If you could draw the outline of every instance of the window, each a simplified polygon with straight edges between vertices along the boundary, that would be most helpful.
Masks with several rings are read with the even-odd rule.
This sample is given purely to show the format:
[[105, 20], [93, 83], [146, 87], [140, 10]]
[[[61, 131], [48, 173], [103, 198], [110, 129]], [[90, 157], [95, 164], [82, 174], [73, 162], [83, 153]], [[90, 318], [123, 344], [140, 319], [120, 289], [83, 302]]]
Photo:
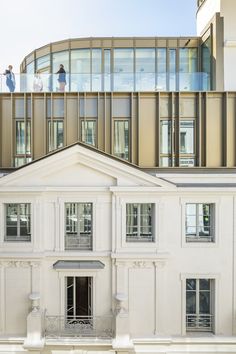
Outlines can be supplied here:
[[190, 204], [186, 204], [186, 242], [215, 242], [214, 231], [214, 204], [192, 203], [188, 203]]
[[116, 48], [113, 50], [114, 60], [114, 77], [113, 75], [114, 83], [114, 91], [133, 91], [134, 89], [134, 49], [132, 48]]
[[64, 146], [64, 138], [63, 125], [63, 121], [53, 120], [54, 121], [49, 120], [48, 123], [48, 150], [51, 151], [60, 148]]
[[[18, 167], [27, 163], [31, 161], [31, 123], [28, 119], [25, 125], [25, 121], [21, 120], [17, 120], [16, 123], [16, 130], [15, 128], [16, 134], [16, 141], [15, 152], [14, 167]], [[26, 128], [25, 130], [25, 126], [26, 124]]]
[[194, 122], [193, 120], [189, 120], [187, 121], [181, 121], [180, 124], [180, 153], [183, 154], [190, 154], [194, 153]]
[[138, 203], [132, 204], [127, 203], [126, 206], [126, 242], [154, 242], [154, 234], [153, 219], [154, 205], [149, 203], [139, 204]]
[[171, 120], [161, 120], [160, 123], [160, 142], [161, 140], [160, 148], [160, 152], [163, 154], [170, 154], [171, 152]]
[[212, 332], [214, 319], [213, 312], [213, 296], [214, 280], [208, 279], [186, 279], [186, 331], [197, 331]]
[[65, 222], [66, 225], [65, 230], [65, 250], [92, 250], [92, 203], [66, 203], [65, 208], [66, 219]]
[[90, 329], [90, 324], [89, 320], [92, 321], [91, 317], [92, 313], [92, 277], [66, 277], [66, 314], [67, 322], [73, 329], [73, 325], [77, 325], [81, 327], [84, 326], [85, 328], [87, 323], [87, 330]]
[[27, 242], [31, 241], [31, 209], [29, 203], [22, 203], [18, 204], [5, 204], [6, 216], [6, 224], [5, 241], [19, 242]]
[[96, 136], [96, 120], [81, 120], [81, 138], [82, 142], [95, 146], [97, 145]]
[[114, 143], [113, 152], [115, 156], [122, 158], [126, 160], [129, 160], [129, 121], [127, 120], [115, 120], [114, 123]]

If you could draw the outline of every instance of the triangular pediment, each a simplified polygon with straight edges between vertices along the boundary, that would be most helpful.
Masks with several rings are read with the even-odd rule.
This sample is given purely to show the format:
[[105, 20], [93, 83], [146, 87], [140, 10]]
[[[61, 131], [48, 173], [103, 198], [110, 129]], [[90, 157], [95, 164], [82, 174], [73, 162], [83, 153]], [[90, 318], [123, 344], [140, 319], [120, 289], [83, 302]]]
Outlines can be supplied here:
[[4, 189], [4, 187], [82, 187], [112, 187], [116, 186], [123, 187], [135, 187], [139, 186], [146, 187], [167, 187], [169, 184], [158, 178], [150, 175], [142, 171], [138, 168], [109, 156], [87, 148], [78, 144], [71, 146], [33, 162], [0, 179], [0, 189]]

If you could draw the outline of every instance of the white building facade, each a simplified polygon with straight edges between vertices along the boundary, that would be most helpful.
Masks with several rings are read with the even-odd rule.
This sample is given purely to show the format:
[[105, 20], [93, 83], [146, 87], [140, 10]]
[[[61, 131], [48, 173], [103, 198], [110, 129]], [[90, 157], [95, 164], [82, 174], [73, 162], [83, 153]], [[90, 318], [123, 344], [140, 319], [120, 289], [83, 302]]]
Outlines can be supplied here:
[[43, 353], [82, 353], [105, 352], [170, 353], [175, 352], [232, 353], [236, 352], [235, 329], [235, 223], [236, 184], [234, 175], [228, 173], [199, 175], [151, 175], [135, 167], [92, 149], [77, 144], [54, 153], [0, 178], [1, 247], [0, 310], [0, 353], [38, 352]]

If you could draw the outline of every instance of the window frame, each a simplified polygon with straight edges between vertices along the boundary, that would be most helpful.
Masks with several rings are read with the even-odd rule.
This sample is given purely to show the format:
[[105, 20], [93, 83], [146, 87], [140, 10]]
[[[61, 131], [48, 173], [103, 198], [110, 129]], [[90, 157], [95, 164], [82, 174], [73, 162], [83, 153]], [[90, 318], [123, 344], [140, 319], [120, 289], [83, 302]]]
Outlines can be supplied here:
[[[122, 249], [128, 249], [136, 252], [144, 249], [148, 252], [154, 252], [160, 247], [162, 242], [161, 237], [160, 231], [162, 227], [162, 219], [163, 218], [159, 217], [161, 206], [161, 200], [156, 197], [151, 196], [147, 201], [146, 193], [143, 195], [126, 197], [122, 196], [120, 198], [120, 212], [113, 214], [114, 220], [116, 220], [117, 227], [116, 234], [117, 232], [116, 241], [116, 248], [121, 250]], [[149, 203], [153, 204], [153, 234], [154, 242], [126, 242], [126, 204], [131, 204], [129, 203], [140, 204], [145, 203]]]
[[180, 275], [181, 287], [181, 302], [182, 306], [181, 317], [181, 334], [186, 337], [186, 334], [197, 333], [204, 333], [202, 332], [186, 331], [186, 280], [189, 279], [208, 279], [214, 281], [214, 287], [213, 292], [214, 290], [213, 298], [212, 311], [214, 318], [213, 331], [211, 332], [204, 332], [205, 335], [210, 335], [208, 336], [216, 335], [218, 334], [219, 328], [219, 322], [218, 318], [219, 310], [219, 286], [220, 274], [216, 273], [181, 273]]
[[[65, 251], [92, 251], [93, 249], [93, 203], [89, 202], [65, 202], [65, 219], [64, 226], [65, 224], [64, 233], [64, 247]], [[80, 222], [79, 218], [80, 214], [79, 205], [84, 205], [86, 204], [90, 204], [91, 212], [91, 231], [89, 235], [90, 239], [90, 246], [87, 248], [70, 248], [66, 247], [66, 239], [67, 235], [76, 235], [76, 237], [80, 238], [83, 233], [80, 232]], [[77, 219], [76, 223], [77, 233], [75, 232], [68, 232], [67, 229], [67, 205], [69, 205], [70, 203], [70, 208], [72, 204], [73, 204], [77, 205], [76, 210], [77, 215]]]
[[[129, 117], [123, 117], [125, 118], [119, 117], [120, 118], [114, 117], [113, 116], [112, 123], [112, 154], [116, 157], [121, 159], [125, 161], [131, 161], [131, 121]], [[119, 155], [115, 154], [115, 123], [118, 122], [127, 122], [128, 124], [128, 156], [127, 158], [118, 156]]]
[[[97, 118], [90, 118], [85, 117], [87, 118], [80, 118], [80, 138], [81, 142], [91, 146], [97, 147], [98, 145], [98, 122]], [[91, 143], [84, 141], [87, 139], [83, 139], [83, 123], [86, 124], [88, 122], [94, 122], [95, 124], [95, 131], [94, 129], [95, 137], [95, 144], [89, 144]], [[85, 134], [84, 134], [85, 136], [87, 135]]]
[[[3, 203], [4, 223], [4, 233], [3, 242], [6, 243], [27, 243], [27, 244], [32, 242], [32, 203], [26, 202], [6, 202], [4, 203]], [[7, 234], [7, 208], [9, 204], [17, 205], [17, 224], [16, 229], [17, 227], [17, 235], [13, 236], [18, 239], [11, 240]], [[20, 212], [19, 208], [21, 204], [28, 205], [29, 205], [29, 214], [30, 230], [30, 234], [29, 240], [25, 240], [25, 239], [22, 240], [20, 239], [24, 237], [20, 235]]]
[[[215, 247], [219, 247], [220, 243], [220, 238], [219, 234], [220, 226], [220, 213], [219, 215], [220, 207], [220, 199], [216, 197], [207, 197], [203, 196], [201, 197], [196, 197], [182, 198], [180, 199], [181, 211], [181, 218], [182, 220], [181, 225], [182, 223], [181, 231], [182, 247], [185, 248], [185, 247], [190, 248], [202, 248]], [[186, 204], [213, 204], [214, 206], [214, 241], [212, 242], [201, 241], [193, 242], [194, 241], [187, 242], [186, 239], [186, 226], [185, 222], [186, 218]]]
[[[185, 206], [185, 231], [186, 241], [187, 243], [192, 242], [207, 242], [214, 243], [215, 241], [215, 203], [186, 203]], [[200, 205], [207, 205], [209, 206], [210, 224], [209, 226], [210, 234], [209, 236], [203, 236], [199, 235], [199, 221], [200, 217], [199, 208]], [[195, 205], [196, 207], [195, 222], [196, 220], [196, 235], [190, 236], [188, 236], [187, 231], [187, 206], [189, 205]]]
[[[50, 152], [55, 151], [64, 147], [65, 147], [65, 128], [64, 130], [65, 124], [64, 119], [49, 119], [51, 118], [47, 119], [47, 151]], [[54, 127], [54, 123], [62, 123], [63, 131], [63, 146], [54, 148], [55, 142]], [[50, 142], [52, 147], [53, 145], [53, 148], [50, 148]], [[53, 125], [53, 129], [51, 128], [50, 127], [50, 123], [52, 127]], [[58, 132], [58, 127], [57, 129], [57, 134]], [[55, 140], [58, 140], [58, 136], [57, 139]]]
[[[126, 203], [126, 242], [129, 243], [134, 243], [138, 242], [143, 243], [154, 243], [155, 241], [155, 234], [154, 223], [155, 211], [155, 207], [153, 203]], [[150, 236], [143, 236], [141, 230], [142, 226], [141, 217], [142, 217], [141, 210], [141, 206], [143, 205], [151, 205], [151, 230], [152, 232]], [[131, 236], [127, 231], [127, 226], [128, 228], [127, 221], [128, 211], [127, 206], [130, 205], [137, 205], [137, 232], [136, 236]], [[130, 215], [133, 216], [132, 212]]]
[[[195, 332], [199, 333], [200, 332], [214, 333], [214, 308], [213, 310], [214, 304], [214, 281], [213, 279], [205, 278], [186, 278], [185, 282], [186, 284], [186, 294], [185, 292], [186, 300], [186, 332]], [[207, 320], [206, 316], [210, 316], [208, 317], [211, 318], [210, 323], [211, 325], [207, 327], [208, 326], [188, 326], [188, 321], [187, 316], [195, 316], [196, 318], [196, 323], [202, 317], [200, 316], [205, 316], [205, 320]], [[210, 302], [209, 307], [210, 313], [201, 313], [201, 293], [206, 291], [209, 295]], [[187, 314], [187, 294], [191, 292], [195, 294], [195, 300], [196, 300], [194, 313]], [[195, 282], [196, 288], [193, 290], [188, 290], [187, 287], [187, 281], [189, 280], [194, 280]], [[205, 280], [209, 281], [209, 289], [201, 289], [200, 286], [200, 282], [201, 280]], [[190, 319], [190, 323], [191, 325], [191, 321]]]

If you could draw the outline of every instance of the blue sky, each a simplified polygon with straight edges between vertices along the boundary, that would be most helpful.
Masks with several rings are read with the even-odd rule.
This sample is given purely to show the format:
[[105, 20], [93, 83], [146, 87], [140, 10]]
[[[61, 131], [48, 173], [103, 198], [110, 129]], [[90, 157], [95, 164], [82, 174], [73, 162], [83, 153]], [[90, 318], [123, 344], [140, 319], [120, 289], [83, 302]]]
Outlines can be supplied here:
[[15, 73], [19, 72], [19, 66], [24, 56], [36, 48], [51, 42], [69, 38], [80, 37], [113, 36], [189, 36], [196, 35], [196, 6], [197, 0], [10, 0], [1, 0], [1, 7], [0, 36], [2, 48], [0, 58], [0, 72], [3, 72], [5, 68], [9, 64], [13, 64]]

